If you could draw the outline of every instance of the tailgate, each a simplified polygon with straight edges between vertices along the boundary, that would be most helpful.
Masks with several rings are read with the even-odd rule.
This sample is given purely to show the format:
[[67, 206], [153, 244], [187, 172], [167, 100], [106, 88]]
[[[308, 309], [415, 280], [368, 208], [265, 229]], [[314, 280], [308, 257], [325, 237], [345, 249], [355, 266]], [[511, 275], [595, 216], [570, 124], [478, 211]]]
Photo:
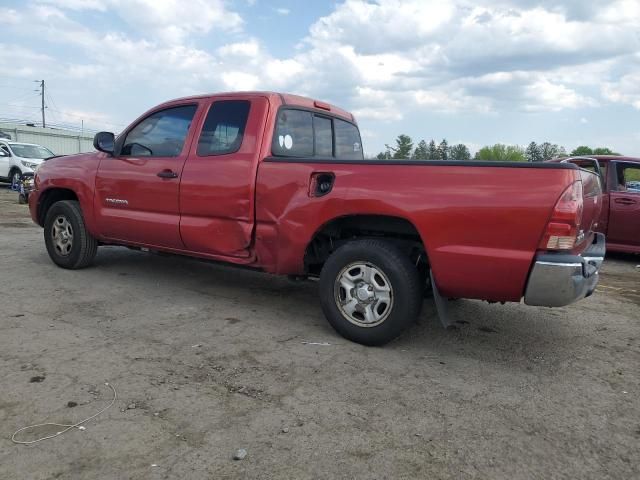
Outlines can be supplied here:
[[585, 238], [590, 239], [592, 232], [596, 229], [600, 216], [602, 205], [602, 192], [601, 179], [599, 175], [588, 170], [578, 169], [583, 188], [584, 205], [581, 228], [584, 234]]

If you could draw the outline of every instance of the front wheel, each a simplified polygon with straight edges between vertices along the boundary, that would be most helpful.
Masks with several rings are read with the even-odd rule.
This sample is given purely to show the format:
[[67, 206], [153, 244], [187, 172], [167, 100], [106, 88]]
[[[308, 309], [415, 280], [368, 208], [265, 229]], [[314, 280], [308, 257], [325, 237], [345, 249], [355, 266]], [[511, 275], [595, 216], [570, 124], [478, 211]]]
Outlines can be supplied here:
[[422, 289], [419, 272], [410, 259], [391, 243], [383, 240], [368, 239], [349, 242], [335, 251], [326, 262], [321, 272], [319, 285], [322, 309], [330, 324], [345, 338], [364, 345], [376, 346], [385, 344], [396, 338], [416, 320], [422, 305]]
[[44, 229], [45, 244], [50, 257], [55, 264], [65, 269], [78, 269], [86, 267], [91, 264], [97, 252], [98, 242], [91, 235], [86, 228], [83, 216], [78, 201], [65, 201], [56, 202], [49, 210], [46, 215]]

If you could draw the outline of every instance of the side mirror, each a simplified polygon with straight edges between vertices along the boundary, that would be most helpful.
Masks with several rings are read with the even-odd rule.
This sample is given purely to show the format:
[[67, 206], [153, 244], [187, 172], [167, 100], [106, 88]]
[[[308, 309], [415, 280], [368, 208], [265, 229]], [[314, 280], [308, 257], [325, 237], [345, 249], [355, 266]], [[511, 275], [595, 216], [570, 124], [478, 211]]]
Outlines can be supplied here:
[[111, 132], [99, 132], [94, 136], [93, 145], [95, 149], [109, 154], [114, 154], [115, 135]]

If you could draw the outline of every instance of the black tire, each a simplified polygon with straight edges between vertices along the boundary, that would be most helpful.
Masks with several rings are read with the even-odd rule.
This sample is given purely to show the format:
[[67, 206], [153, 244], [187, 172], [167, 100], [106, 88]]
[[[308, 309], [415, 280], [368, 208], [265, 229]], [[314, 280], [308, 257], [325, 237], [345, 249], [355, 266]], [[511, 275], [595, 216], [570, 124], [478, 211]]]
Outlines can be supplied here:
[[[423, 296], [423, 288], [418, 270], [406, 255], [391, 243], [383, 240], [365, 239], [350, 242], [337, 249], [328, 259], [324, 265], [320, 275], [319, 290], [322, 309], [327, 319], [336, 331], [349, 340], [368, 346], [380, 346], [392, 341], [416, 321], [421, 309]], [[381, 323], [370, 326], [360, 325], [342, 311], [340, 296], [345, 292], [336, 282], [345, 273], [346, 269], [359, 262], [374, 267], [386, 277], [391, 288], [389, 312]]]
[[[51, 206], [46, 215], [44, 229], [45, 244], [50, 257], [55, 264], [63, 268], [70, 269], [78, 269], [87, 267], [91, 264], [97, 252], [98, 244], [97, 240], [90, 235], [86, 228], [83, 216], [78, 202], [66, 200], [57, 202]], [[72, 241], [68, 252], [63, 252], [57, 247], [56, 240], [54, 233], [54, 222], [58, 222], [63, 223], [65, 220], [70, 225], [72, 234]]]
[[18, 196], [18, 203], [21, 204], [26, 204], [28, 203], [28, 199], [27, 196], [21, 193]]

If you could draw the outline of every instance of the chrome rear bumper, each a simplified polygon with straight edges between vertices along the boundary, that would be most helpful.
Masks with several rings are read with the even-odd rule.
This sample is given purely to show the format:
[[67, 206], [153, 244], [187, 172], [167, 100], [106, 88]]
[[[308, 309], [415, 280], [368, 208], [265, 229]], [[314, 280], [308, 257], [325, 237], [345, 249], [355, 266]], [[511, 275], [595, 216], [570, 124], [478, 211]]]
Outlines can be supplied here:
[[537, 256], [527, 284], [524, 301], [527, 305], [557, 307], [564, 306], [591, 295], [596, 288], [599, 278], [598, 272], [606, 252], [606, 244], [604, 234], [596, 233], [592, 245], [581, 255], [571, 255], [555, 253], [543, 254]]

